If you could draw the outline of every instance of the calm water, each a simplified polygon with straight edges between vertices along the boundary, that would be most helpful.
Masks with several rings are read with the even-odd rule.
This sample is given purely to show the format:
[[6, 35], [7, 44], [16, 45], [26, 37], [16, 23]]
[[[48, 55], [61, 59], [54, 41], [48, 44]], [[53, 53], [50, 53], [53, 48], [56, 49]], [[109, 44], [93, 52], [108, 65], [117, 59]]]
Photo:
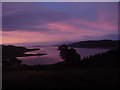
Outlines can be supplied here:
[[[22, 60], [22, 64], [33, 65], [42, 64], [40, 65], [45, 64], [51, 64], [56, 63], [60, 61], [62, 61], [62, 60], [59, 55], [59, 50], [58, 52], [57, 47], [26, 47], [29, 48], [39, 48], [41, 49], [37, 51], [27, 52], [26, 53], [26, 54], [30, 54], [33, 53], [31, 54], [36, 53], [44, 53], [48, 55], [38, 56], [21, 57], [18, 57], [18, 59]], [[81, 48], [76, 48], [77, 52], [77, 53], [81, 55], [81, 58], [83, 58], [87, 56], [93, 55], [99, 53], [108, 51], [108, 49], [95, 49]]]

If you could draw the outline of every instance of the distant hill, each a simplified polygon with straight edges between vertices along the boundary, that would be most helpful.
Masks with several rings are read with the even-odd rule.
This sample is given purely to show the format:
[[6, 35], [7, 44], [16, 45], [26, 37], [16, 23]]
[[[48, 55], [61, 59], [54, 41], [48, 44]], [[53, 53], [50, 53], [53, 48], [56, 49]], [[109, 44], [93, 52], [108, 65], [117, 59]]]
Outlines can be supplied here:
[[120, 41], [120, 40], [90, 40], [88, 41], [83, 41], [70, 44], [68, 46], [72, 47], [81, 48], [114, 48], [120, 46], [118, 45]]

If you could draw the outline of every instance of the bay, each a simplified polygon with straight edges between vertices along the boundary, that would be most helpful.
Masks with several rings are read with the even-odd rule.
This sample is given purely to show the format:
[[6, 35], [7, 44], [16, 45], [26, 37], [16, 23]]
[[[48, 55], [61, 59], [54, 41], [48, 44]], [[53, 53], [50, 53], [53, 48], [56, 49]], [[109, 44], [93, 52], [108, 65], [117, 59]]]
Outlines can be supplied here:
[[[57, 47], [37, 47], [36, 48], [40, 48], [40, 50], [28, 52], [26, 52], [26, 54], [30, 54], [43, 53], [48, 54], [46, 55], [40, 56], [36, 56], [22, 57], [16, 57], [23, 62], [22, 63], [22, 64], [31, 65], [31, 66], [41, 64], [39, 65], [47, 64], [51, 64], [56, 63], [62, 61], [63, 61], [59, 55], [59, 50], [58, 52]], [[89, 48], [75, 48], [77, 52], [81, 57], [82, 60], [83, 58], [91, 55], [96, 55], [94, 54], [105, 52], [109, 50], [107, 49], [103, 49]], [[26, 47], [29, 48], [35, 48], [35, 47]]]

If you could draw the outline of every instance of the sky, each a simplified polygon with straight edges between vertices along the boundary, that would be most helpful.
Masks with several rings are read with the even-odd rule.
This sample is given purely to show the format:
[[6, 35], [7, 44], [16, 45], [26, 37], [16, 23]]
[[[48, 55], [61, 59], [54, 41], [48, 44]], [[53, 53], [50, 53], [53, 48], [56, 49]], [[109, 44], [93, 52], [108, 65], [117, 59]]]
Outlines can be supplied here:
[[0, 33], [2, 33], [3, 42], [1, 43], [6, 44], [53, 44], [65, 42], [72, 42], [90, 40], [101, 40], [106, 39], [117, 40], [118, 38], [118, 6], [117, 2], [3, 2], [2, 5], [2, 30]]

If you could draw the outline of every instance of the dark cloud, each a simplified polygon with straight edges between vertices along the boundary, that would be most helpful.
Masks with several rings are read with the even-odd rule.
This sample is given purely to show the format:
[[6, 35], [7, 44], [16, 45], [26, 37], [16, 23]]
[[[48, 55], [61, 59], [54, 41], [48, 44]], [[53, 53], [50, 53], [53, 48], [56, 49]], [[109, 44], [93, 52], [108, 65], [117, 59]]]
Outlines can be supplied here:
[[[115, 15], [117, 10], [115, 9], [116, 7], [116, 3], [42, 3], [38, 2], [34, 3], [23, 2], [19, 3], [21, 2], [15, 3], [17, 2], [12, 3], [8, 2], [4, 2], [2, 6], [3, 12], [2, 23], [3, 31], [10, 31], [21, 30], [26, 31], [24, 30], [31, 31], [37, 31], [46, 32], [51, 30], [53, 29], [47, 28], [47, 24], [52, 23], [63, 22], [68, 20], [69, 21], [73, 19], [80, 20], [89, 21], [89, 20], [93, 22], [93, 23], [97, 21], [99, 17], [100, 14], [104, 14], [105, 13], [109, 14], [109, 16], [107, 16], [106, 15], [105, 20], [112, 20], [110, 19], [116, 20], [115, 16], [118, 16], [116, 15]], [[91, 28], [85, 25], [79, 24], [72, 22], [68, 25], [71, 25], [75, 27], [85, 28]], [[91, 30], [99, 30], [99, 28], [92, 27], [94, 28]]]
[[[36, 26], [39, 26], [47, 24], [53, 22], [58, 22], [63, 21], [67, 19], [70, 19], [71, 18], [71, 14], [67, 12], [62, 11], [52, 10], [48, 8], [43, 7], [41, 4], [39, 5], [36, 3], [31, 4], [33, 3], [3, 3], [3, 15], [2, 19], [3, 27], [3, 31], [7, 31], [22, 30], [36, 30], [40, 31], [44, 29], [42, 28], [36, 28]], [[45, 27], [44, 30], [46, 30]]]

